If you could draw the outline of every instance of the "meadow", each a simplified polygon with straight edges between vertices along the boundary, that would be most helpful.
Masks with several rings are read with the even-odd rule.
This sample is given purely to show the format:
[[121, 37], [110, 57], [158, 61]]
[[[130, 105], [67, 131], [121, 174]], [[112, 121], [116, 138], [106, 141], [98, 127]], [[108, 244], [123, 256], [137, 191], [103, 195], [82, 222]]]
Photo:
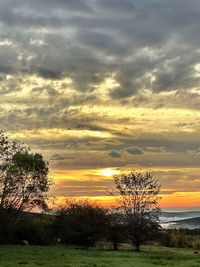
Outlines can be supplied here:
[[120, 266], [127, 267], [144, 267], [163, 266], [200, 267], [200, 254], [194, 254], [194, 250], [169, 248], [164, 247], [150, 246], [143, 247], [141, 252], [123, 251], [88, 250], [81, 250], [77, 249], [39, 246], [26, 246], [8, 245], [6, 246], [0, 246], [0, 267], [6, 267], [25, 266], [34, 267], [38, 266], [59, 267], [116, 267]]

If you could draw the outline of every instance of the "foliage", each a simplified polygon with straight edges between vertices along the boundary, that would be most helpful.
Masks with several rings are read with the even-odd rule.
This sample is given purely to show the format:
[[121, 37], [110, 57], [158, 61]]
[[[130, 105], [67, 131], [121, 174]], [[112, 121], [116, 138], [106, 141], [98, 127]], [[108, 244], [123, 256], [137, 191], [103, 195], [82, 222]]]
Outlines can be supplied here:
[[10, 141], [6, 135], [1, 131], [0, 134], [0, 202], [0, 213], [9, 213], [15, 211], [18, 213], [23, 210], [27, 210], [31, 209], [35, 207], [39, 207], [43, 209], [47, 209], [46, 199], [46, 195], [52, 183], [48, 176], [48, 163], [44, 160], [42, 155], [38, 153], [30, 153], [29, 149], [21, 145], [19, 141], [14, 140]]
[[173, 247], [182, 248], [187, 248], [189, 244], [188, 243], [187, 237], [186, 236], [184, 232], [184, 230], [180, 229], [181, 230], [176, 229], [172, 229], [172, 230], [170, 234], [170, 243], [169, 245]]
[[198, 250], [200, 250], [200, 239], [197, 239], [193, 241], [192, 244], [192, 248]]
[[58, 212], [56, 224], [57, 232], [58, 237], [62, 239], [63, 242], [68, 243], [79, 245], [87, 248], [94, 245], [96, 241], [97, 241], [105, 235], [107, 220], [106, 214], [105, 210], [101, 208], [94, 204], [93, 204], [86, 200], [84, 201], [74, 201], [74, 199], [69, 199], [65, 207], [60, 209]]
[[200, 234], [200, 229], [162, 229], [162, 230], [159, 235], [156, 239], [161, 245], [169, 247], [184, 248], [191, 248], [199, 250], [200, 248], [200, 239], [199, 232]]
[[41, 214], [27, 213], [22, 213], [15, 226], [14, 239], [14, 243], [22, 244], [21, 243], [22, 240], [27, 240], [29, 244], [34, 245], [51, 245], [53, 242], [54, 237], [53, 235], [52, 226], [55, 219], [55, 216], [45, 214]]
[[118, 250], [118, 243], [124, 242], [125, 240], [126, 230], [124, 224], [124, 218], [123, 214], [115, 210], [111, 210], [107, 215], [109, 224], [108, 226], [107, 233], [107, 239], [113, 243], [113, 248], [114, 250]]
[[116, 193], [120, 195], [119, 201], [119, 208], [123, 209], [124, 215], [125, 223], [127, 227], [127, 235], [130, 240], [135, 246], [135, 247], [138, 252], [140, 245], [146, 241], [151, 239], [156, 231], [159, 229], [159, 214], [160, 210], [158, 204], [160, 197], [158, 196], [161, 186], [159, 182], [150, 172], [142, 173], [136, 173], [132, 172], [128, 174], [123, 174], [119, 176], [114, 177], [115, 188], [114, 192], [110, 192], [115, 195]]

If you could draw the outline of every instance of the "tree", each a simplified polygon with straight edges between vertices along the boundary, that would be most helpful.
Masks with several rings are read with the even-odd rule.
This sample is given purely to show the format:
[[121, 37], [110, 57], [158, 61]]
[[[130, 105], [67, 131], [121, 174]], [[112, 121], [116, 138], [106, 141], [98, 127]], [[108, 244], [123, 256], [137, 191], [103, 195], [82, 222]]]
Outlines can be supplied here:
[[55, 224], [57, 235], [64, 243], [75, 244], [83, 247], [87, 249], [95, 244], [95, 242], [100, 240], [101, 238], [105, 236], [106, 227], [107, 223], [106, 211], [95, 204], [90, 202], [86, 200], [82, 201], [71, 198], [69, 198], [65, 206], [58, 211], [57, 218]]
[[187, 248], [188, 246], [188, 242], [187, 237], [185, 233], [185, 230], [183, 229], [172, 229], [170, 235], [170, 246], [172, 247], [183, 248]]
[[123, 218], [123, 216], [122, 214], [118, 212], [114, 209], [115, 210], [110, 211], [107, 215], [109, 223], [107, 234], [107, 239], [113, 243], [113, 250], [118, 250], [118, 245], [120, 242], [124, 242], [125, 230]]
[[20, 144], [20, 142], [15, 140], [11, 141], [1, 130], [0, 133], [0, 210], [1, 214], [7, 214], [15, 212], [18, 213], [24, 210], [29, 210], [36, 207], [46, 209], [47, 207], [46, 199], [47, 193], [52, 183], [48, 176], [48, 162], [44, 160], [42, 155], [38, 153], [30, 153], [30, 150], [26, 147]]
[[139, 251], [141, 244], [151, 239], [156, 232], [159, 228], [159, 214], [160, 210], [158, 205], [160, 197], [158, 196], [161, 186], [158, 180], [149, 172], [143, 173], [132, 172], [128, 174], [123, 174], [119, 176], [114, 176], [115, 188], [113, 194], [118, 194], [119, 196], [118, 200], [119, 206], [123, 211], [124, 215], [124, 222], [126, 226], [128, 238], [136, 248], [136, 251]]

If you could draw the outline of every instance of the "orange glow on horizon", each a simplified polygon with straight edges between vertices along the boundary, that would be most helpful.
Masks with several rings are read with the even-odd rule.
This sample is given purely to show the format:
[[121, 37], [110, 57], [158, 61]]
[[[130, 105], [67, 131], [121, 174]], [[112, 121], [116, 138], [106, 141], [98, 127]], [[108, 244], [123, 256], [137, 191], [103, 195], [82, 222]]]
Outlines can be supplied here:
[[200, 192], [178, 192], [174, 193], [165, 195], [162, 196], [161, 205], [161, 207], [199, 207], [200, 205]]
[[[107, 168], [90, 169], [74, 170], [55, 170], [55, 179], [56, 183], [52, 194], [56, 196], [56, 205], [63, 205], [65, 201], [65, 196], [71, 195], [77, 198], [82, 199], [87, 199], [95, 202], [102, 207], [109, 208], [117, 205], [114, 197], [108, 196], [106, 192], [106, 188], [111, 189], [114, 185], [112, 176], [116, 174], [125, 173], [130, 172], [130, 167], [124, 168], [123, 169], [112, 166], [113, 167]], [[160, 196], [161, 196], [160, 205], [161, 208], [168, 207], [200, 207], [200, 192], [192, 192], [193, 188], [188, 188], [188, 192], [178, 191], [182, 189], [180, 189], [172, 181], [171, 186], [162, 188]], [[180, 175], [184, 175], [189, 171], [195, 175], [198, 170], [192, 168], [185, 171]], [[167, 172], [173, 171], [178, 171], [177, 167], [173, 169], [169, 168], [170, 169], [163, 169]], [[153, 170], [153, 173], [159, 172], [164, 170], [161, 168], [158, 168]], [[138, 171], [148, 171], [145, 167]], [[136, 171], [138, 170], [138, 166], [135, 166]], [[156, 173], [154, 177], [157, 177]]]
[[[162, 198], [160, 202], [160, 206], [161, 208], [168, 207], [199, 207], [200, 205], [200, 193], [198, 192], [178, 192], [176, 193], [168, 194], [160, 196], [162, 197]], [[106, 208], [112, 208], [117, 206], [117, 200], [116, 202], [117, 197], [111, 196], [71, 196], [81, 200], [88, 200], [92, 202], [93, 203], [95, 203], [101, 207]], [[62, 196], [58, 196], [60, 197], [57, 197], [55, 203], [54, 202], [54, 207], [59, 206], [63, 206], [65, 202], [66, 198], [66, 197]]]

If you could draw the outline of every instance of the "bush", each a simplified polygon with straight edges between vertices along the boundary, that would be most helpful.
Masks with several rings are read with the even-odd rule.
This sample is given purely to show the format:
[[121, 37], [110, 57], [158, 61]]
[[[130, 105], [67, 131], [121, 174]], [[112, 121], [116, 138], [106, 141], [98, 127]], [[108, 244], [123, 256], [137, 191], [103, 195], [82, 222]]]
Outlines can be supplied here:
[[178, 229], [180, 230], [174, 229], [171, 231], [170, 238], [170, 246], [180, 248], [187, 248], [189, 247], [189, 243], [188, 239], [185, 234], [184, 231], [185, 230]]
[[22, 213], [16, 223], [13, 229], [12, 238], [12, 243], [16, 243], [21, 244], [22, 240], [26, 240], [30, 243], [28, 244], [37, 245], [48, 245], [52, 244], [53, 240], [53, 236], [52, 225], [54, 220], [54, 216], [43, 214], [26, 213]]
[[196, 250], [200, 250], [200, 239], [197, 239], [193, 241], [192, 244], [192, 248]]
[[107, 230], [107, 219], [105, 210], [101, 208], [96, 205], [92, 204], [87, 201], [79, 201], [69, 200], [65, 207], [59, 210], [56, 220], [54, 224], [55, 234], [56, 232], [57, 237], [61, 239], [63, 243], [79, 245], [87, 249], [95, 244], [95, 242], [99, 240], [104, 237]]

